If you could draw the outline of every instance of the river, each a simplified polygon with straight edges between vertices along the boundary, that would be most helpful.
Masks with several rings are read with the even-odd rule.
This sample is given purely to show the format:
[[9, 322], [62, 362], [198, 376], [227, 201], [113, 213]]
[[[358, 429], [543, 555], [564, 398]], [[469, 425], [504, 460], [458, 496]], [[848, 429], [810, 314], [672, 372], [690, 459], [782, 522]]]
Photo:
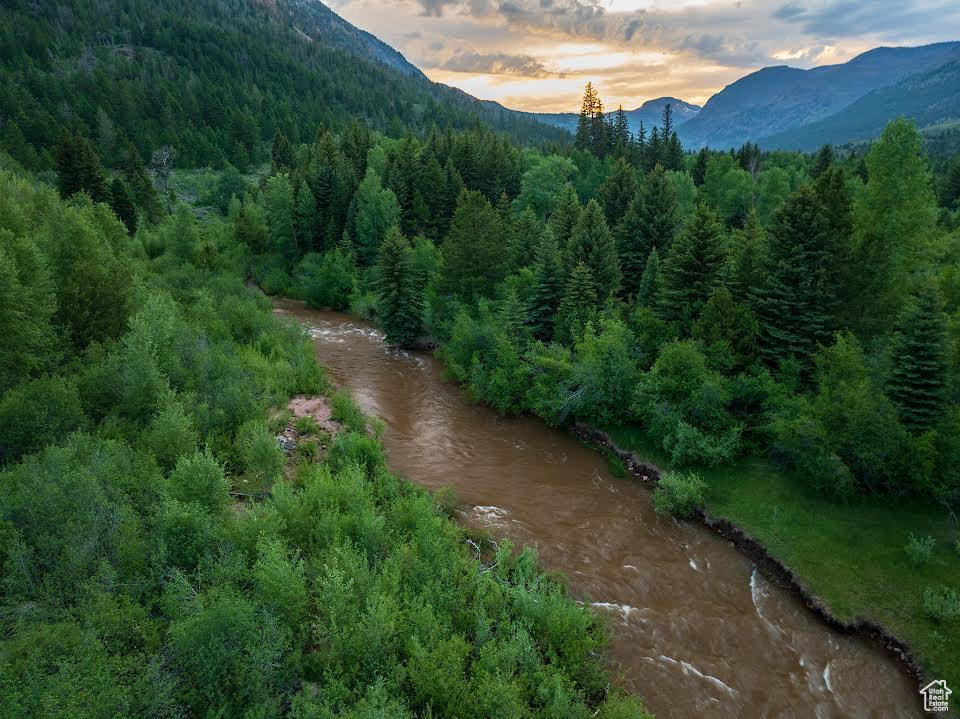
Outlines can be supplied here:
[[543, 566], [567, 574], [573, 595], [612, 615], [615, 637], [611, 650], [628, 686], [638, 692], [659, 719], [684, 718], [705, 714], [716, 717], [923, 717], [917, 686], [898, 663], [873, 643], [833, 631], [791, 595], [763, 578], [745, 555], [704, 527], [659, 516], [652, 509], [649, 490], [635, 480], [613, 477], [604, 458], [563, 431], [552, 430], [533, 418], [502, 418], [491, 410], [472, 404], [455, 384], [445, 378], [442, 365], [430, 355], [390, 351], [377, 330], [344, 314], [310, 310], [297, 301], [277, 300], [277, 312], [300, 321], [313, 335], [319, 358], [337, 383], [349, 388], [363, 410], [386, 421], [384, 440], [392, 470], [429, 489], [453, 485], [463, 506], [463, 522], [538, 548]]

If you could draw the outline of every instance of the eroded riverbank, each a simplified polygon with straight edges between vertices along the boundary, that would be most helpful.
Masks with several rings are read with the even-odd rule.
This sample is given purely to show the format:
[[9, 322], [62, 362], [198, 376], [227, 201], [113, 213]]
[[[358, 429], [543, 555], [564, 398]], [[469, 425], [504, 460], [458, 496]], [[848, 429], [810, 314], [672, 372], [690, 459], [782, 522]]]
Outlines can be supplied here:
[[899, 664], [873, 643], [832, 630], [795, 597], [765, 579], [748, 557], [698, 523], [679, 523], [653, 513], [648, 490], [633, 480], [612, 477], [603, 458], [566, 433], [550, 430], [532, 418], [507, 419], [468, 402], [457, 387], [443, 378], [442, 367], [430, 356], [393, 352], [384, 346], [376, 330], [345, 315], [312, 311], [295, 302], [277, 301], [278, 310], [301, 321], [316, 338], [318, 355], [336, 380], [350, 388], [363, 409], [386, 420], [385, 441], [393, 468], [432, 490], [450, 484], [469, 507], [463, 521], [538, 547], [545, 567], [567, 573], [573, 593], [611, 614], [617, 634], [612, 650], [629, 683], [639, 691], [659, 717], [685, 717], [707, 712], [715, 716], [769, 717], [922, 716], [916, 685]]

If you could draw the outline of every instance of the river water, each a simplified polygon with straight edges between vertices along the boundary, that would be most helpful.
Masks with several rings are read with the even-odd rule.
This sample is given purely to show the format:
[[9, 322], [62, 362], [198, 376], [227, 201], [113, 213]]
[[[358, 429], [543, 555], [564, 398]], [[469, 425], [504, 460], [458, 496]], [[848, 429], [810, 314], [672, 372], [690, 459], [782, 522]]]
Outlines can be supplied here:
[[766, 581], [734, 546], [701, 526], [661, 517], [652, 510], [649, 490], [635, 480], [614, 478], [604, 458], [562, 431], [552, 430], [533, 418], [506, 418], [470, 402], [430, 355], [390, 351], [377, 330], [344, 314], [314, 311], [297, 302], [278, 300], [276, 312], [299, 320], [314, 337], [318, 356], [336, 382], [349, 388], [364, 411], [386, 421], [385, 443], [391, 468], [428, 489], [454, 486], [463, 505], [463, 522], [538, 548], [544, 567], [566, 573], [573, 594], [612, 616], [615, 636], [611, 652], [629, 687], [640, 693], [659, 719], [696, 717], [923, 717], [918, 689], [902, 667], [874, 644], [833, 631], [791, 595]]

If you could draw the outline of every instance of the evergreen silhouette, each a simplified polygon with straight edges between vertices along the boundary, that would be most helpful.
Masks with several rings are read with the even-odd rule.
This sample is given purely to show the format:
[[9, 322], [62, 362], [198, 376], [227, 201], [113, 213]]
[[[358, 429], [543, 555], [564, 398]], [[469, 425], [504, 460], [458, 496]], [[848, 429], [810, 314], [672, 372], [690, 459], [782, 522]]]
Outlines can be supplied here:
[[665, 255], [675, 236], [679, 220], [676, 191], [661, 165], [657, 165], [650, 173], [627, 209], [622, 221], [615, 229], [623, 278], [622, 291], [625, 296], [634, 295], [637, 291], [651, 250], [658, 247], [661, 257]]
[[555, 316], [558, 310], [564, 288], [563, 265], [556, 240], [551, 230], [547, 227], [542, 233], [537, 250], [537, 258], [534, 266], [535, 284], [530, 300], [528, 311], [534, 335], [540, 340], [549, 340], [553, 337]]
[[569, 264], [574, 266], [581, 261], [589, 267], [593, 278], [597, 298], [604, 301], [618, 292], [620, 284], [620, 270], [615, 243], [608, 227], [599, 203], [591, 199], [582, 212], [571, 236], [568, 253]]
[[397, 226], [392, 226], [380, 246], [375, 279], [378, 315], [388, 343], [404, 347], [411, 347], [419, 335], [422, 324], [422, 278], [418, 276], [413, 260], [412, 248]]
[[910, 300], [898, 318], [892, 352], [893, 369], [887, 384], [887, 394], [897, 407], [902, 423], [913, 432], [923, 432], [933, 427], [942, 414], [946, 397], [946, 386], [948, 373], [947, 336], [947, 323], [939, 293], [933, 284], [927, 282]]
[[584, 262], [578, 262], [569, 274], [558, 309], [555, 322], [555, 331], [556, 339], [565, 342], [573, 342], [580, 336], [587, 323], [595, 317], [596, 313], [597, 298], [594, 279], [590, 269]]
[[679, 322], [688, 329], [720, 283], [722, 270], [725, 260], [723, 242], [723, 226], [719, 217], [705, 202], [700, 202], [684, 230], [675, 238], [662, 266], [658, 312], [665, 320]]

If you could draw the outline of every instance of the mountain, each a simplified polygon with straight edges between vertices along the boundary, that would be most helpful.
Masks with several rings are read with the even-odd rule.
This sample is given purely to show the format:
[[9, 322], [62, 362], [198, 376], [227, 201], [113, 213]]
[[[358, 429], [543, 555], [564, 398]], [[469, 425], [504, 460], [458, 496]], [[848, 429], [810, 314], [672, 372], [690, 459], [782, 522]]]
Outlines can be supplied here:
[[395, 136], [428, 130], [433, 126], [467, 130], [482, 125], [525, 145], [569, 142], [567, 133], [493, 103], [482, 102], [457, 89], [431, 82], [396, 50], [341, 18], [318, 0], [129, 0], [114, 2], [8, 0], [0, 5], [0, 145], [30, 169], [48, 169], [63, 131], [78, 132], [98, 140], [106, 164], [117, 164], [129, 139], [144, 158], [164, 143], [176, 148], [181, 166], [221, 165], [227, 160], [241, 168], [264, 161], [263, 148], [280, 128], [294, 143], [312, 140], [320, 127], [344, 128], [356, 119]]
[[[653, 126], [661, 124], [664, 107], [668, 104], [672, 106], [675, 126], [679, 127], [695, 117], [701, 111], [701, 107], [673, 97], [662, 97], [644, 102], [640, 107], [625, 113], [632, 132], [636, 132], [642, 124], [647, 129]], [[579, 118], [579, 113], [528, 113], [530, 117], [553, 126], [560, 127], [575, 134]]]
[[764, 147], [786, 149], [813, 150], [825, 144], [844, 144], [868, 141], [878, 136], [890, 119], [902, 116], [913, 119], [920, 128], [930, 128], [960, 120], [960, 60], [950, 62], [934, 71], [911, 76], [893, 86], [872, 91], [837, 113], [813, 123], [765, 138], [762, 142]]
[[737, 146], [748, 140], [759, 141], [817, 122], [836, 114], [874, 91], [893, 86], [909, 77], [930, 72], [960, 58], [960, 42], [950, 42], [911, 48], [878, 48], [860, 55], [846, 63], [803, 70], [784, 66], [768, 67], [741, 78], [712, 97], [695, 117], [683, 125], [679, 131], [682, 140], [689, 147], [709, 146], [716, 147]]

